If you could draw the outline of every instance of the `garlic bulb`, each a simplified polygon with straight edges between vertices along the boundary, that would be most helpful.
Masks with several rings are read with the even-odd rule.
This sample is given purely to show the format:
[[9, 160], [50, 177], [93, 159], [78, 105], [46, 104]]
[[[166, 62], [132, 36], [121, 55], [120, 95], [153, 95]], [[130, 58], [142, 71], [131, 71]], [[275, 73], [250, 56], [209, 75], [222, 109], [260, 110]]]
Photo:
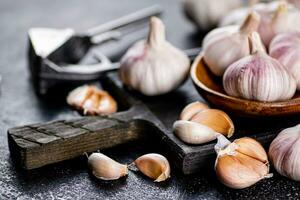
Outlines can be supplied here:
[[226, 137], [231, 137], [234, 131], [234, 127], [233, 123], [228, 115], [224, 112], [220, 110], [211, 109], [206, 105], [199, 102], [195, 102], [190, 104], [185, 107], [180, 115], [180, 118], [173, 125], [174, 134], [181, 140], [186, 143], [191, 144], [201, 144], [209, 142], [216, 139], [219, 133], [228, 136]]
[[111, 114], [116, 112], [117, 110], [117, 103], [110, 94], [105, 91], [99, 89], [95, 86], [91, 86], [85, 85], [80, 87], [79, 87], [70, 92], [67, 98], [67, 103], [84, 114], [85, 115], [92, 115]]
[[154, 179], [154, 182], [159, 182], [164, 181], [170, 177], [170, 171], [171, 171], [169, 163], [167, 159], [163, 156], [159, 154], [153, 153], [149, 153], [151, 154], [146, 154], [142, 156], [141, 156], [134, 161], [135, 166], [145, 175], [152, 179]]
[[288, 128], [280, 132], [279, 134], [272, 142], [269, 149], [269, 154], [270, 160], [273, 164], [278, 173], [279, 173], [284, 176], [288, 177], [296, 181], [300, 181], [300, 145], [300, 125], [299, 125], [289, 128]]
[[285, 33], [277, 35], [272, 41], [269, 48], [270, 56], [271, 56], [276, 59], [292, 74], [295, 79], [297, 83], [297, 90], [299, 90], [300, 92], [300, 32], [292, 32], [290, 33]]
[[173, 90], [180, 86], [187, 77], [189, 71], [190, 63], [189, 59], [186, 54], [173, 46], [165, 40], [165, 29], [161, 20], [153, 16], [150, 21], [150, 32], [147, 41], [142, 41], [138, 42], [131, 47], [122, 58], [119, 73], [121, 79], [124, 84], [148, 96], [159, 95], [164, 94]]
[[236, 10], [231, 13], [227, 16], [222, 19], [220, 23], [220, 26], [236, 25], [241, 24], [243, 19], [245, 19], [249, 12], [255, 11], [259, 14], [261, 18], [259, 26], [257, 31], [260, 35], [264, 44], [268, 46], [275, 35], [286, 32], [296, 31], [300, 30], [299, 25], [300, 11], [294, 7], [294, 6], [283, 1], [275, 1], [268, 3], [261, 3], [257, 4], [252, 7], [248, 7]]
[[93, 175], [97, 178], [104, 180], [115, 180], [128, 174], [128, 172], [127, 165], [124, 165], [117, 162], [112, 159], [101, 153], [92, 153], [88, 158], [88, 164], [91, 170]]
[[208, 34], [205, 38], [203, 43], [204, 55], [204, 59], [209, 68], [210, 68], [211, 72], [217, 76], [222, 76], [229, 65], [241, 58], [250, 54], [248, 38], [249, 34], [256, 30], [259, 24], [259, 15], [253, 12], [247, 18], [243, 24], [238, 30], [236, 27], [219, 28], [214, 30]]
[[185, 0], [183, 1], [184, 11], [186, 15], [191, 21], [195, 23], [199, 29], [205, 31], [210, 29], [216, 26], [220, 19], [224, 16], [229, 12], [234, 9], [242, 6], [242, 0], [221, 0], [223, 1], [217, 0]]
[[268, 56], [257, 32], [253, 32], [249, 38], [250, 43], [251, 55], [243, 58], [230, 65], [226, 71], [223, 77], [223, 85], [224, 89], [228, 95], [253, 100], [270, 102], [275, 101], [279, 101], [286, 100], [292, 98], [295, 93], [296, 89], [296, 83], [294, 79], [280, 63], [272, 57]]
[[215, 168], [218, 179], [225, 185], [228, 187], [236, 189], [242, 189], [250, 186], [265, 178], [270, 177], [269, 170], [269, 165], [267, 155], [263, 147], [255, 140], [251, 138], [246, 137], [235, 140], [231, 143], [223, 136], [221, 134], [218, 138], [218, 142], [215, 147], [217, 154], [217, 158], [215, 164]]

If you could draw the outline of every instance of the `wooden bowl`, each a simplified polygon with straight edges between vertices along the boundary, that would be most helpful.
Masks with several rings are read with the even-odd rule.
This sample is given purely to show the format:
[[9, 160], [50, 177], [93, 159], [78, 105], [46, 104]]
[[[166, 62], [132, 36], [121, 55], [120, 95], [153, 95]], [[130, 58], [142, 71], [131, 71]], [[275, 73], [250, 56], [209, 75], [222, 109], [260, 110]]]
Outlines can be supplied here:
[[249, 100], [228, 96], [223, 89], [222, 82], [221, 78], [217, 77], [211, 73], [204, 61], [202, 52], [195, 60], [192, 65], [190, 74], [194, 84], [197, 90], [204, 99], [211, 104], [216, 107], [239, 116], [254, 117], [284, 116], [291, 115], [300, 114], [300, 96], [298, 92], [292, 99], [286, 101], [276, 102], [261, 102], [257, 101]]

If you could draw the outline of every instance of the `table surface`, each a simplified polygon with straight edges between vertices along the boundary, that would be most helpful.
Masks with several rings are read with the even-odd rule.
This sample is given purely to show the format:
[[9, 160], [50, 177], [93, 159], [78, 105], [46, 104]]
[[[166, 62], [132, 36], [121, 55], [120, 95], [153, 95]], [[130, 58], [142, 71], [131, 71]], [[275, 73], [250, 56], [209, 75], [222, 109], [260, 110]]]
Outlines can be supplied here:
[[[183, 16], [179, 0], [146, 0], [142, 1], [136, 0], [91, 0], [87, 1], [73, 0], [54, 0], [50, 1], [42, 0], [37, 1], [29, 0], [25, 1], [5, 0], [0, 2], [0, 72], [3, 78], [1, 86], [0, 103], [2, 109], [0, 116], [0, 199], [133, 199], [300, 199], [300, 184], [279, 176], [275, 171], [273, 178], [262, 181], [252, 187], [242, 190], [234, 190], [226, 188], [218, 182], [212, 169], [188, 176], [183, 175], [174, 168], [170, 180], [163, 183], [155, 183], [138, 173], [130, 172], [128, 177], [113, 182], [104, 182], [95, 179], [88, 174], [85, 156], [80, 158], [45, 167], [28, 173], [17, 168], [11, 160], [7, 143], [7, 129], [16, 126], [40, 122], [78, 117], [77, 113], [68, 108], [66, 104], [60, 101], [47, 101], [36, 96], [31, 85], [26, 57], [27, 49], [27, 29], [37, 26], [59, 28], [71, 27], [80, 31], [158, 2], [165, 9], [164, 20], [167, 26], [168, 40], [180, 48], [189, 48], [199, 46], [201, 42], [201, 38], [194, 28]], [[110, 156], [124, 163], [129, 163], [138, 156], [153, 150], [149, 147], [135, 143], [104, 151]], [[179, 108], [191, 101], [200, 98], [189, 81], [174, 94], [167, 98], [170, 102], [170, 108], [175, 105]], [[172, 116], [168, 113], [160, 113], [156, 101], [149, 101], [150, 108], [168, 127], [177, 116]], [[120, 44], [115, 43], [110, 45], [110, 48], [102, 47], [103, 51], [108, 55], [112, 54]]]

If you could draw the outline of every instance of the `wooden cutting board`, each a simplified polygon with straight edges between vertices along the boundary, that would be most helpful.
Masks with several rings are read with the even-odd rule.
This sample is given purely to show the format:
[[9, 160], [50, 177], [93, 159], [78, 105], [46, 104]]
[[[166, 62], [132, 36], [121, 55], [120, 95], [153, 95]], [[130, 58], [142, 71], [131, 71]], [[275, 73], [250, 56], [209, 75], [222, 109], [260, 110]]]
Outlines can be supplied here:
[[[69, 120], [64, 120], [35, 124], [12, 128], [8, 130], [8, 142], [11, 155], [16, 162], [23, 168], [27, 170], [33, 169], [77, 157], [87, 153], [108, 148], [112, 148], [118, 145], [141, 139], [155, 141], [154, 145], [159, 145], [168, 159], [185, 174], [190, 174], [198, 171], [213, 161], [215, 157], [214, 147], [215, 141], [206, 144], [198, 145], [188, 145], [179, 140], [172, 132], [172, 125], [185, 105], [196, 100], [204, 101], [196, 92], [190, 80], [182, 87], [178, 90], [169, 94], [157, 97], [145, 97], [125, 89], [115, 73], [111, 73], [105, 77], [100, 81], [103, 88], [109, 92], [117, 101], [120, 109], [114, 114], [110, 116], [85, 117]], [[267, 146], [281, 129], [287, 127], [297, 124], [299, 119], [298, 117], [273, 118], [262, 118], [258, 119], [250, 118], [242, 118], [231, 115], [234, 123], [236, 131], [232, 139], [247, 136], [254, 137], [266, 146]], [[151, 110], [156, 110], [156, 113], [152, 113]]]

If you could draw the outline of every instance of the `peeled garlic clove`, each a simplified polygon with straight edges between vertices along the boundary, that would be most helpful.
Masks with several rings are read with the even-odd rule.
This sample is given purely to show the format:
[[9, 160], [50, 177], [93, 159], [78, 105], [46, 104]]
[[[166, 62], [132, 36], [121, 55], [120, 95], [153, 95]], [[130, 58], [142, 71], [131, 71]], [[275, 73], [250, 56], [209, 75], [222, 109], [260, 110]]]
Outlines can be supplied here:
[[214, 140], [217, 138], [217, 134], [213, 129], [209, 127], [195, 122], [180, 120], [179, 120], [174, 123], [173, 128], [175, 135], [181, 140], [186, 143], [191, 144], [201, 144], [209, 142]]
[[165, 36], [165, 28], [161, 20], [156, 17], [152, 17], [150, 21], [150, 32], [147, 41], [142, 41], [138, 42], [131, 47], [122, 58], [119, 73], [120, 78], [124, 84], [131, 88], [139, 91], [143, 94], [149, 96], [159, 95], [167, 93], [179, 87], [186, 79], [188, 75], [190, 64], [190, 60], [184, 52], [176, 48], [166, 41]]
[[127, 175], [128, 173], [127, 165], [124, 165], [117, 162], [112, 159], [101, 153], [92, 153], [88, 158], [88, 163], [89, 167], [91, 170], [93, 175], [99, 179], [106, 180], [115, 180]]
[[229, 12], [234, 9], [242, 6], [243, 2], [240, 0], [221, 0], [223, 1], [215, 0], [184, 0], [183, 3], [184, 11], [188, 18], [201, 30], [209, 30], [212, 28], [216, 26], [219, 21], [220, 17], [221, 18]]
[[269, 48], [270, 56], [271, 56], [276, 59], [292, 74], [295, 79], [297, 83], [297, 90], [299, 90], [300, 92], [300, 32], [292, 32], [290, 33], [285, 33], [277, 35], [272, 41]]
[[[258, 142], [252, 139], [248, 138], [241, 138], [231, 143], [223, 136], [221, 134], [218, 138], [218, 146], [220, 147], [217, 153], [217, 157], [216, 161], [215, 166], [216, 173], [220, 181], [225, 185], [231, 188], [238, 189], [242, 189], [248, 187], [265, 178], [269, 177], [269, 167], [268, 160], [264, 160], [268, 157], [266, 153]], [[249, 147], [260, 150], [260, 153], [254, 154], [254, 152], [250, 151]], [[224, 142], [224, 145], [219, 143]], [[250, 142], [250, 145], [247, 143]]]
[[250, 51], [248, 39], [248, 35], [257, 29], [259, 22], [260, 18], [258, 14], [252, 11], [248, 16], [244, 22], [236, 32], [234, 31], [235, 27], [229, 28], [220, 28], [209, 33], [205, 38], [203, 43], [204, 53], [204, 60], [211, 71], [211, 72], [217, 76], [222, 76], [228, 66], [241, 58], [250, 54]]
[[287, 177], [296, 181], [300, 181], [300, 129], [300, 125], [298, 125], [293, 127], [285, 129], [278, 134], [278, 135], [272, 142], [269, 149], [269, 154], [270, 160], [273, 164], [276, 171], [282, 175]]
[[295, 93], [296, 89], [296, 83], [294, 79], [284, 67], [278, 61], [271, 57], [266, 54], [265, 49], [257, 32], [253, 32], [249, 38], [251, 51], [251, 55], [243, 58], [230, 65], [226, 71], [223, 77], [223, 85], [224, 89], [229, 96], [239, 97], [252, 100], [263, 101], [268, 102], [277, 101], [281, 101], [286, 100], [292, 98]]
[[234, 131], [234, 126], [232, 121], [228, 115], [224, 112], [220, 110], [214, 109], [205, 109], [207, 110], [203, 110], [194, 115], [190, 120], [192, 122], [196, 122], [206, 126], [214, 130], [215, 132], [220, 133], [228, 137], [230, 137], [233, 135]]
[[85, 115], [92, 115], [109, 114], [113, 113], [117, 111], [117, 104], [115, 100], [110, 96], [110, 94], [105, 91], [99, 90], [97, 87], [93, 86], [84, 85], [84, 86], [79, 87], [70, 92], [67, 98], [67, 103], [72, 106], [76, 109], [80, 111]]
[[186, 106], [182, 111], [180, 115], [179, 120], [184, 120], [188, 121], [189, 120], [196, 114], [201, 111], [205, 109], [209, 109], [209, 106], [205, 104], [198, 101], [191, 103]]
[[170, 166], [168, 160], [163, 156], [159, 154], [151, 153], [152, 154], [147, 154], [142, 156], [138, 158], [134, 161], [135, 166], [145, 175], [152, 179], [154, 179], [154, 182], [159, 182], [164, 181], [170, 177]]

